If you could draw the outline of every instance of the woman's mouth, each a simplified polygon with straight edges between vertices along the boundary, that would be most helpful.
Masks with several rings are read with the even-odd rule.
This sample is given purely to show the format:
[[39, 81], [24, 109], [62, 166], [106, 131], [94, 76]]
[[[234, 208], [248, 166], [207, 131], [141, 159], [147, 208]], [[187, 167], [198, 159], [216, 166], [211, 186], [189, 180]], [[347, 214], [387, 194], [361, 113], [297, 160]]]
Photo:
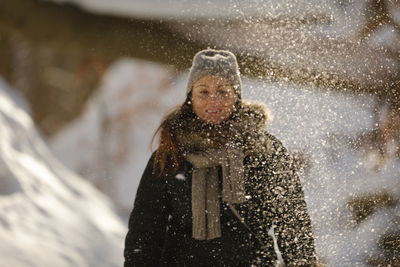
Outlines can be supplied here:
[[219, 109], [206, 109], [206, 113], [211, 114], [217, 114], [221, 112], [223, 110]]

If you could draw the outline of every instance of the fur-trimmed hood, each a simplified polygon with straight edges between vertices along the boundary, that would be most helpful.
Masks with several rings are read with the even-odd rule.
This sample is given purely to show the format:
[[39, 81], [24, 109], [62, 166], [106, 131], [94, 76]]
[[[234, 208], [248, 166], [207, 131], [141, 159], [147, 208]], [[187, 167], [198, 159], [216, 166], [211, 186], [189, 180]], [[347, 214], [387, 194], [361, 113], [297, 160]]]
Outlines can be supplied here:
[[243, 121], [243, 123], [248, 125], [248, 127], [254, 127], [262, 130], [266, 128], [272, 119], [272, 117], [270, 111], [266, 105], [266, 104], [262, 103], [262, 102], [246, 100], [242, 100], [242, 107], [240, 111], [239, 112], [239, 117], [241, 117]]
[[264, 151], [269, 147], [264, 137], [265, 129], [271, 119], [270, 111], [264, 103], [246, 100], [241, 100], [241, 107], [235, 112], [231, 118], [219, 124], [208, 124], [202, 121], [196, 116], [192, 119], [184, 120], [180, 121], [175, 128], [174, 136], [179, 148], [184, 152], [189, 152], [199, 150], [204, 150], [208, 148], [218, 148], [228, 143], [232, 143], [241, 146], [245, 154], [248, 154], [252, 151]]

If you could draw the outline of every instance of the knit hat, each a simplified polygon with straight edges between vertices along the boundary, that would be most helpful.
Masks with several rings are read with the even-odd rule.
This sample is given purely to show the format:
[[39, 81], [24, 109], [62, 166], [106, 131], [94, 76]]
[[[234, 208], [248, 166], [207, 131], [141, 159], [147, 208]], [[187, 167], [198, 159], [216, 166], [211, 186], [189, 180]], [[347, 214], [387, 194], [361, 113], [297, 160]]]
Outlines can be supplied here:
[[201, 51], [200, 51], [194, 56], [192, 66], [190, 70], [187, 87], [187, 93], [191, 92], [194, 83], [198, 80], [204, 76], [211, 75], [219, 76], [228, 80], [232, 84], [239, 99], [241, 98], [241, 81], [240, 74], [236, 58], [234, 54], [226, 50], [222, 50], [206, 49]]

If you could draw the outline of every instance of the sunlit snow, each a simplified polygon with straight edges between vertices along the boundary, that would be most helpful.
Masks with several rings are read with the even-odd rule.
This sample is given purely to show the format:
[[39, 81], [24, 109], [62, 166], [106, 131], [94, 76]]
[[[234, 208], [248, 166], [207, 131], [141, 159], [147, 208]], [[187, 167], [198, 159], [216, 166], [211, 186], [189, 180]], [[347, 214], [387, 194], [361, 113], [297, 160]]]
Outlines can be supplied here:
[[323, 13], [327, 6], [328, 1], [314, 0], [305, 1], [303, 0], [292, 0], [276, 1], [270, 0], [266, 1], [254, 0], [224, 0], [212, 1], [190, 0], [180, 1], [182, 0], [116, 0], [112, 1], [104, 0], [46, 0], [58, 3], [67, 3], [74, 4], [84, 9], [94, 13], [105, 14], [109, 14], [126, 17], [145, 18], [170, 20], [174, 20], [178, 19], [187, 21], [199, 19], [233, 19], [238, 18], [242, 19], [243, 11], [248, 15], [259, 17], [278, 17], [284, 12], [293, 16], [300, 14], [304, 16], [315, 14]]
[[[88, 103], [81, 117], [77, 119], [63, 130], [51, 138], [51, 147], [62, 162], [93, 182], [101, 190], [111, 196], [124, 215], [131, 210], [133, 202], [133, 195], [139, 182], [137, 178], [143, 171], [151, 152], [150, 142], [163, 114], [168, 111], [171, 107], [184, 99], [184, 77], [179, 76], [171, 70], [154, 63], [130, 59], [124, 59], [115, 63], [107, 72], [97, 93]], [[79, 150], [79, 155], [75, 152]]]
[[117, 216], [109, 199], [95, 189], [87, 182], [60, 164], [49, 151], [35, 127], [30, 116], [25, 110], [29, 110], [24, 100], [12, 89], [8, 88], [1, 79], [0, 84], [0, 224], [0, 266], [27, 267], [40, 267], [49, 266], [66, 267], [75, 266], [79, 267], [94, 266], [121, 266], [122, 260], [123, 239], [126, 228]]

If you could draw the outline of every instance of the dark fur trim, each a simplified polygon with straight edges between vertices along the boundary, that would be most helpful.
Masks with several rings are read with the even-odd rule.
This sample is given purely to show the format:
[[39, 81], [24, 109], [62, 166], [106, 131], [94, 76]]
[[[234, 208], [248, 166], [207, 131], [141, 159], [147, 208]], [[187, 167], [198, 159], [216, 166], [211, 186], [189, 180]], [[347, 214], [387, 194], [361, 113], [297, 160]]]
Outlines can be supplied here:
[[251, 124], [259, 129], [263, 129], [264, 128], [272, 121], [272, 117], [270, 111], [266, 105], [262, 102], [246, 100], [242, 100], [242, 108], [241, 113], [242, 113], [244, 117], [249, 117]]
[[207, 124], [196, 117], [192, 119], [187, 119], [179, 121], [177, 113], [170, 118], [172, 123], [178, 127], [175, 129], [174, 134], [179, 147], [183, 149], [182, 152], [188, 152], [196, 150], [203, 150], [209, 148], [218, 148], [229, 142], [242, 146], [245, 153], [265, 151], [269, 147], [268, 140], [263, 139], [266, 127], [271, 117], [268, 109], [264, 103], [252, 101], [242, 100], [240, 109], [229, 119], [220, 124]]

